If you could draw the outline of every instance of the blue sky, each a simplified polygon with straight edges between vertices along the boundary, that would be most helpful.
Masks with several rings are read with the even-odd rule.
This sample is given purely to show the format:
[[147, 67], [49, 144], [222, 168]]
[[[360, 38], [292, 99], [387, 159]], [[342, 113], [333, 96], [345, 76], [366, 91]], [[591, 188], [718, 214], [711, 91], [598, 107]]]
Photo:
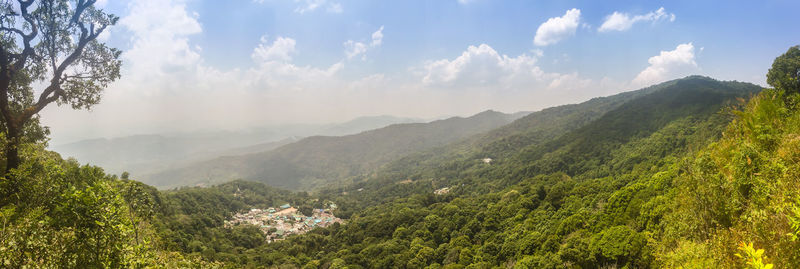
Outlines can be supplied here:
[[91, 111], [71, 111], [66, 108], [48, 108], [43, 119], [52, 128], [55, 143], [96, 136], [117, 136], [143, 133], [242, 128], [292, 122], [314, 123], [344, 121], [357, 116], [386, 114], [425, 118], [447, 115], [468, 115], [488, 109], [509, 112], [538, 109], [631, 90], [694, 73], [721, 79], [746, 81], [764, 85], [764, 76], [773, 59], [791, 46], [800, 44], [800, 1], [504, 1], [482, 0], [390, 1], [309, 0], [145, 0], [127, 1], [105, 0], [98, 4], [122, 18], [102, 39], [124, 51], [123, 77], [106, 90], [103, 102]]

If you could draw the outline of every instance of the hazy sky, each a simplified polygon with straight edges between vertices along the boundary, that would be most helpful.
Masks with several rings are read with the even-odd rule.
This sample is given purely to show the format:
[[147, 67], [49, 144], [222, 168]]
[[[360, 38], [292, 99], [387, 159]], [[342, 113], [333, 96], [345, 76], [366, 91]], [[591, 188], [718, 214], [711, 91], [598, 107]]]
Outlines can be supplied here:
[[345, 121], [358, 116], [387, 114], [410, 117], [428, 118], [446, 115], [470, 115], [490, 108], [504, 112], [529, 111], [634, 89], [686, 75], [699, 74], [725, 80], [746, 81], [764, 85], [764, 76], [774, 58], [800, 42], [800, 1], [549, 1], [445, 0], [413, 1], [285, 0], [108, 0], [98, 3], [122, 19], [101, 38], [109, 44], [123, 50], [123, 77], [106, 90], [101, 103], [88, 112], [52, 106], [43, 111], [43, 122], [51, 127], [54, 144], [92, 137], [132, 135], [146, 133], [245, 128], [251, 126], [286, 123], [320, 123]]

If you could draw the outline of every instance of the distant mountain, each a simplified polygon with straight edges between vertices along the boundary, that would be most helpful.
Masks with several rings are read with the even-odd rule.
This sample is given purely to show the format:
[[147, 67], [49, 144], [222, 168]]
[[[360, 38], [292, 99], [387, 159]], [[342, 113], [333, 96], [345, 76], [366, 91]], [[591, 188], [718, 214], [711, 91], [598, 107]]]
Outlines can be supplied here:
[[[720, 81], [700, 76], [691, 76], [634, 91], [592, 99], [584, 103], [559, 106], [532, 113], [512, 123], [449, 145], [412, 154], [388, 163], [368, 177], [355, 179], [350, 186], [325, 190], [331, 197], [359, 189], [365, 189], [354, 196], [364, 198], [357, 205], [363, 207], [387, 202], [393, 199], [423, 192], [431, 192], [438, 186], [450, 186], [463, 184], [472, 191], [485, 192], [498, 190], [528, 178], [553, 173], [565, 173], [570, 176], [581, 175], [601, 177], [614, 173], [626, 173], [644, 161], [663, 157], [674, 152], [647, 148], [656, 146], [673, 150], [684, 150], [687, 145], [700, 145], [719, 134], [727, 119], [718, 112], [737, 98], [746, 98], [762, 89], [756, 85], [732, 81]], [[690, 133], [704, 139], [696, 142], [686, 138], [672, 138], [658, 132]], [[642, 140], [661, 139], [661, 135], [675, 145], [645, 144]], [[425, 182], [422, 190], [404, 184], [400, 186], [397, 182]], [[481, 162], [485, 158], [492, 158], [491, 166]], [[714, 126], [710, 128], [695, 127], [691, 124]], [[674, 129], [676, 124], [692, 129]]]
[[[212, 159], [217, 157], [228, 156], [233, 156], [249, 154], [257, 153], [272, 150], [281, 146], [286, 145], [298, 141], [303, 138], [294, 136], [288, 138], [277, 141], [263, 143], [228, 149], [220, 151], [210, 152], [206, 153], [207, 156], [213, 156], [210, 158], [203, 158], [206, 159]], [[197, 160], [188, 160], [191, 161], [199, 161]]]
[[338, 180], [371, 171], [394, 159], [422, 150], [444, 145], [509, 123], [525, 114], [508, 114], [492, 111], [486, 111], [467, 118], [457, 117], [425, 123], [413, 123], [397, 124], [357, 134], [338, 137], [324, 136], [309, 137], [267, 152], [237, 156], [223, 157], [190, 165], [185, 167], [143, 177], [143, 182], [163, 188], [188, 185], [221, 183], [235, 179], [242, 179], [263, 182], [273, 186], [298, 190], [310, 190]]
[[386, 115], [379, 116], [368, 116], [356, 118], [347, 122], [333, 125], [323, 128], [317, 135], [338, 136], [347, 135], [359, 133], [368, 130], [378, 129], [389, 125], [403, 123], [415, 123], [424, 122], [424, 120], [412, 118], [405, 118]]
[[126, 171], [138, 176], [175, 168], [194, 162], [212, 159], [217, 157], [247, 154], [267, 151], [298, 140], [302, 137], [317, 135], [348, 135], [379, 128], [398, 123], [420, 122], [423, 120], [383, 115], [357, 118], [343, 123], [318, 125], [301, 124], [285, 125], [263, 127], [240, 131], [222, 131], [218, 132], [138, 135], [108, 139], [104, 138], [85, 140], [67, 144], [51, 146], [51, 148], [65, 157], [73, 157], [83, 163], [91, 163], [102, 167], [109, 173], [119, 173]]

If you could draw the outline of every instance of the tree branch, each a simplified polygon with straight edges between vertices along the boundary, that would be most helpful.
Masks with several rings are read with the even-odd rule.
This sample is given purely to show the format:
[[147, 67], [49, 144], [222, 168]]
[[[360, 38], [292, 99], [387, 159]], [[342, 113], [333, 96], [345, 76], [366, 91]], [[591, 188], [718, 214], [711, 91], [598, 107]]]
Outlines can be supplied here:
[[88, 43], [94, 40], [107, 28], [108, 24], [103, 24], [95, 33], [93, 23], [88, 30], [84, 22], [80, 22], [80, 18], [85, 9], [94, 4], [97, 0], [88, 0], [90, 1], [79, 0], [76, 9], [75, 13], [71, 19], [71, 24], [77, 24], [81, 32], [78, 40], [78, 44], [74, 51], [56, 67], [54, 65], [54, 73], [49, 85], [40, 95], [38, 100], [33, 106], [26, 108], [22, 115], [23, 119], [28, 119], [40, 111], [46, 106], [51, 103], [57, 101], [59, 97], [65, 95], [60, 86], [61, 80], [65, 78], [63, 74], [69, 66], [73, 64], [80, 56]]
[[0, 27], [0, 31], [6, 31], [16, 33], [23, 37], [27, 35], [22, 31], [18, 29], [14, 28], [4, 27]]
[[79, 0], [77, 4], [76, 10], [71, 19], [70, 20], [70, 25], [78, 23], [80, 19], [80, 17], [85, 9], [92, 5], [97, 1], [95, 0], [91, 0], [87, 1], [83, 0]]
[[34, 20], [34, 18], [29, 14], [27, 9], [33, 4], [33, 0], [23, 1], [25, 0], [19, 0], [21, 14], [23, 18], [27, 23], [31, 25], [31, 33], [27, 34], [22, 34], [24, 47], [17, 60], [13, 65], [14, 72], [18, 71], [23, 69], [29, 57], [35, 54], [35, 52], [30, 43], [38, 34], [38, 27]]

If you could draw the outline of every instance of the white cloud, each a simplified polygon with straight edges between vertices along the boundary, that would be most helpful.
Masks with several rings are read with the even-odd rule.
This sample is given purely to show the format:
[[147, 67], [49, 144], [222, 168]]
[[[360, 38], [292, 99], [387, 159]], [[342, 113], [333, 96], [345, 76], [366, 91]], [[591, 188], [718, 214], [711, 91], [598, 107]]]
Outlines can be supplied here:
[[370, 48], [374, 48], [378, 47], [382, 44], [382, 40], [384, 36], [382, 32], [385, 26], [381, 26], [378, 30], [372, 33], [371, 37], [371, 41], [368, 46], [366, 43], [349, 40], [346, 41], [342, 44], [345, 48], [345, 54], [349, 60], [360, 55], [362, 60], [366, 60], [366, 53]]
[[[191, 37], [203, 31], [196, 14], [188, 10], [184, 0], [144, 0], [131, 3], [118, 28], [111, 32], [112, 40], [129, 34], [131, 47], [125, 48], [122, 78], [105, 90], [102, 102], [90, 112], [54, 106], [44, 110], [43, 123], [52, 127], [54, 144], [91, 137], [206, 130], [228, 130], [282, 123], [329, 123], [371, 114], [387, 114], [425, 118], [443, 115], [468, 115], [487, 109], [497, 109], [508, 112], [539, 109], [559, 104], [570, 103], [609, 93], [608, 89], [621, 89], [612, 82], [589, 80], [574, 72], [560, 73], [545, 72], [536, 64], [543, 53], [540, 48], [517, 56], [506, 56], [485, 44], [472, 46], [452, 58], [436, 60], [413, 66], [410, 73], [355, 75], [344, 71], [348, 62], [301, 64], [293, 62], [304, 53], [296, 49], [305, 41], [287, 36], [264, 38], [252, 46], [251, 56], [255, 64], [223, 71], [204, 60], [202, 50], [191, 42]], [[385, 28], [381, 27], [365, 33], [360, 42], [367, 51], [352, 57], [361, 57], [382, 44]]]
[[591, 79], [581, 78], [577, 72], [565, 74], [558, 74], [553, 77], [548, 85], [548, 89], [555, 90], [565, 91], [586, 89], [593, 85], [592, 81]]
[[315, 10], [321, 6], [327, 1], [324, 0], [306, 0], [304, 4], [306, 4], [300, 6], [295, 9], [295, 12], [302, 14], [306, 12], [312, 11]]
[[383, 34], [382, 32], [384, 28], [384, 26], [381, 26], [380, 28], [371, 35], [372, 41], [371, 46], [376, 47], [376, 46], [380, 46], [382, 44]]
[[679, 44], [674, 50], [668, 51], [661, 51], [659, 55], [648, 58], [649, 66], [639, 73], [631, 83], [635, 86], [645, 86], [688, 75], [699, 70], [695, 58], [694, 47], [692, 43]]
[[[578, 98], [590, 92], [593, 85], [592, 80], [580, 77], [578, 73], [574, 72], [565, 74], [546, 72], [537, 65], [537, 57], [541, 57], [542, 53], [538, 50], [533, 50], [534, 57], [524, 54], [514, 57], [502, 55], [487, 44], [482, 44], [478, 46], [470, 46], [459, 56], [454, 59], [444, 59], [428, 62], [423, 66], [422, 79], [423, 84], [429, 87], [498, 92], [503, 91], [505, 95], [510, 92], [527, 92], [526, 94], [541, 96], [545, 95], [556, 96], [567, 99], [572, 98]], [[608, 88], [599, 88], [595, 87], [594, 90], [605, 90]]]
[[[514, 57], [502, 54], [487, 44], [482, 44], [475, 46], [470, 46], [456, 58], [427, 61], [415, 71], [422, 85], [414, 86], [426, 91], [418, 94], [427, 97], [415, 102], [415, 107], [425, 107], [416, 105], [416, 102], [424, 103], [423, 99], [438, 100], [441, 107], [468, 105], [477, 108], [494, 108], [526, 110], [539, 109], [560, 104], [579, 102], [592, 97], [612, 94], [623, 90], [627, 83], [619, 83], [607, 78], [598, 81], [583, 77], [578, 72], [561, 73], [544, 71], [538, 64], [538, 58], [542, 55], [541, 50], [532, 50], [531, 55], [523, 54]], [[394, 87], [390, 84], [387, 88]], [[449, 108], [457, 110], [461, 108]]]
[[281, 61], [291, 61], [291, 54], [295, 53], [295, 48], [296, 42], [293, 38], [278, 37], [270, 46], [267, 36], [262, 36], [260, 40], [261, 43], [256, 47], [251, 55], [251, 58], [258, 62], [272, 61], [276, 60]]
[[[197, 14], [186, 12], [184, 2], [179, 0], [173, 1], [148, 0], [131, 2], [128, 7], [131, 14], [136, 14], [136, 16], [125, 16], [120, 21], [120, 25], [130, 32], [132, 47], [126, 50], [122, 56], [125, 64], [123, 74], [127, 81], [153, 81], [159, 77], [163, 77], [189, 70], [195, 70], [202, 61], [200, 54], [201, 48], [189, 45], [189, 36], [200, 33], [203, 29], [197, 19]], [[145, 91], [151, 92], [157, 90], [154, 88], [144, 88]]]
[[422, 80], [424, 84], [438, 86], [451, 86], [466, 87], [492, 85], [502, 82], [510, 81], [523, 76], [530, 78], [537, 79], [544, 73], [535, 65], [536, 59], [524, 54], [513, 58], [506, 55], [501, 55], [486, 43], [478, 46], [470, 46], [458, 57], [452, 60], [445, 59], [429, 62], [424, 66], [425, 74]]
[[334, 2], [328, 2], [328, 0], [295, 0], [295, 2], [301, 2], [301, 5], [296, 8], [295, 11], [297, 13], [304, 14], [304, 13], [313, 11], [321, 7], [327, 6], [327, 12], [334, 13], [342, 13], [343, 9], [340, 3]]
[[360, 42], [356, 42], [352, 40], [348, 40], [343, 44], [345, 48], [345, 53], [348, 59], [350, 59], [362, 54], [362, 59], [365, 59], [365, 55], [363, 55], [367, 50], [367, 46], [364, 43]]
[[574, 8], [567, 11], [562, 17], [556, 17], [550, 18], [539, 26], [534, 37], [534, 44], [538, 46], [545, 46], [554, 44], [564, 39], [574, 35], [580, 22], [580, 15], [581, 11]]
[[303, 110], [328, 104], [332, 97], [348, 87], [348, 81], [338, 78], [338, 73], [345, 66], [340, 62], [325, 67], [301, 66], [291, 63], [297, 41], [288, 37], [277, 37], [274, 41], [263, 37], [260, 44], [254, 46], [251, 56], [257, 64], [250, 68], [225, 71], [209, 65], [202, 59], [201, 48], [190, 43], [190, 36], [203, 32], [196, 13], [188, 11], [184, 0], [143, 0], [129, 3], [127, 15], [122, 16], [118, 28], [111, 35], [129, 34], [131, 47], [124, 49], [122, 78], [105, 89], [102, 102], [90, 111], [80, 111], [54, 106], [44, 111], [46, 124], [53, 127], [54, 142], [101, 136], [113, 136], [160, 132], [192, 131], [200, 128], [225, 129], [240, 128], [277, 120], [285, 113], [297, 115], [309, 114]]
[[665, 9], [662, 7], [657, 10], [643, 15], [638, 15], [632, 16], [626, 13], [614, 12], [611, 15], [607, 16], [604, 22], [598, 30], [599, 32], [620, 31], [625, 31], [630, 29], [632, 25], [638, 22], [655, 22], [663, 20], [669, 20], [670, 22], [674, 21], [676, 17], [675, 14], [665, 12]]
[[342, 13], [343, 11], [342, 5], [339, 3], [332, 3], [328, 6], [327, 10], [328, 12], [333, 13]]
[[[302, 14], [314, 11], [322, 7], [326, 7], [326, 11], [329, 13], [343, 13], [343, 8], [340, 2], [330, 2], [327, 0], [292, 0], [300, 5], [295, 8], [294, 12]], [[263, 4], [269, 2], [269, 0], [253, 0], [254, 3]]]

